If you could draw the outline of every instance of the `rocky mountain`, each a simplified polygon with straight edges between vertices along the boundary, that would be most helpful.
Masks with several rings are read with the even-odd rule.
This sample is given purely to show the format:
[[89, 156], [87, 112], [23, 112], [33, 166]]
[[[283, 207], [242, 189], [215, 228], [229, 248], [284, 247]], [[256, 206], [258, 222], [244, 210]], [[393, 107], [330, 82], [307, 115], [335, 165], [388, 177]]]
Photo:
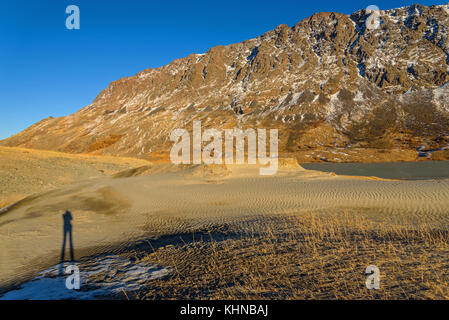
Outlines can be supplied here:
[[[55, 150], [73, 153], [94, 153], [154, 158], [163, 157], [171, 149], [170, 132], [176, 128], [192, 129], [192, 120], [201, 120], [203, 128], [279, 128], [280, 153], [293, 154], [303, 161], [415, 160], [419, 153], [428, 157], [433, 151], [447, 149], [449, 142], [449, 4], [430, 6], [416, 5], [380, 12], [380, 26], [376, 29], [366, 28], [371, 12], [361, 10], [349, 16], [338, 13], [317, 13], [291, 27], [283, 25], [256, 38], [232, 45], [214, 47], [204, 54], [193, 54], [156, 69], [145, 70], [134, 76], [114, 81], [96, 97], [92, 104], [69, 116], [45, 119], [16, 135], [0, 142], [0, 145]], [[440, 156], [446, 157], [448, 152], [440, 151]]]

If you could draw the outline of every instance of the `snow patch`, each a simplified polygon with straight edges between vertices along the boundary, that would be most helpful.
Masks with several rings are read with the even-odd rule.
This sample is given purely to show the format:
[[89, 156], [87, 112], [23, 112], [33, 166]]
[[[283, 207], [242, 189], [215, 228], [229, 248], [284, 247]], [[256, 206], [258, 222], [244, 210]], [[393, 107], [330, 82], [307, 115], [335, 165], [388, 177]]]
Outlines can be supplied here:
[[106, 255], [74, 264], [79, 267], [81, 281], [80, 290], [68, 290], [65, 285], [66, 279], [69, 275], [64, 275], [64, 269], [72, 263], [62, 263], [49, 268], [41, 272], [34, 278], [30, 281], [24, 284], [18, 289], [10, 291], [3, 295], [0, 300], [58, 300], [73, 299], [82, 300], [113, 296], [125, 292], [135, 291], [142, 288], [147, 281], [164, 277], [170, 273], [171, 269], [134, 261], [117, 255]]

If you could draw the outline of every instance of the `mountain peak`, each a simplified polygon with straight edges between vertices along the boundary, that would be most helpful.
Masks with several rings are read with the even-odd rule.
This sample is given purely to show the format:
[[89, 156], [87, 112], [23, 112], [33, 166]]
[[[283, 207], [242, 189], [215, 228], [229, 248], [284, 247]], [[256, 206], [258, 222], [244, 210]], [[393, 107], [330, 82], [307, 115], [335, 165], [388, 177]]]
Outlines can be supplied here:
[[[257, 38], [234, 44], [214, 47], [204, 54], [192, 54], [157, 69], [147, 69], [131, 77], [123, 78], [113, 82], [97, 96], [93, 103], [70, 116], [43, 121], [0, 143], [2, 145], [49, 149], [68, 152], [89, 152], [118, 155], [149, 157], [156, 152], [168, 152], [170, 146], [169, 135], [174, 128], [187, 128], [194, 119], [202, 119], [204, 128], [259, 127], [279, 128], [280, 132], [280, 148], [283, 153], [300, 153], [313, 159], [337, 146], [375, 150], [395, 149], [412, 151], [423, 145], [436, 149], [448, 146], [449, 110], [448, 96], [440, 92], [449, 80], [449, 15], [447, 5], [433, 6], [412, 5], [408, 7], [381, 11], [379, 28], [371, 30], [365, 27], [369, 15], [366, 10], [360, 10], [350, 15], [328, 12], [317, 13], [299, 22], [291, 28], [283, 24]], [[339, 156], [340, 160], [355, 160]]]

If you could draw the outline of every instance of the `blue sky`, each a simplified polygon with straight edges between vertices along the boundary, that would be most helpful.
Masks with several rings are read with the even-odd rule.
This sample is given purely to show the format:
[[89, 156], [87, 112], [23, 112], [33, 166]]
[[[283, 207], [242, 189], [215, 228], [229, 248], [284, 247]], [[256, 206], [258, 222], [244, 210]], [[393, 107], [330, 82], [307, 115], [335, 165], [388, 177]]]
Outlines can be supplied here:
[[[266, 0], [246, 1], [173, 1], [129, 0], [125, 1], [87, 0], [72, 1], [58, 0], [18, 0], [10, 1], [0, 0], [0, 139], [10, 136], [47, 117], [68, 115], [91, 103], [94, 99], [109, 83], [122, 77], [131, 76], [147, 68], [158, 67], [189, 54], [206, 52], [210, 47], [238, 42], [258, 36], [282, 23], [291, 26], [316, 12], [333, 11], [347, 14], [374, 4], [383, 9], [405, 6], [417, 1], [299, 1]], [[80, 8], [81, 30], [66, 30], [66, 7], [72, 3]], [[440, 4], [445, 3], [420, 0], [421, 5]]]

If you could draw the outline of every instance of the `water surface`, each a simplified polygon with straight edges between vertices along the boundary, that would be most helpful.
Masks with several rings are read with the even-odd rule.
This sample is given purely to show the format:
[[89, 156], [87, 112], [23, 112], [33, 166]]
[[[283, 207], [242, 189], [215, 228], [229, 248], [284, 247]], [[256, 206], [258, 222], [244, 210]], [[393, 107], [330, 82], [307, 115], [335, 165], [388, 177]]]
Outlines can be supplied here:
[[424, 161], [422, 162], [404, 162], [382, 163], [324, 163], [302, 164], [300, 165], [306, 169], [328, 172], [333, 172], [339, 175], [368, 176], [373, 176], [387, 179], [418, 180], [449, 179], [449, 161]]

